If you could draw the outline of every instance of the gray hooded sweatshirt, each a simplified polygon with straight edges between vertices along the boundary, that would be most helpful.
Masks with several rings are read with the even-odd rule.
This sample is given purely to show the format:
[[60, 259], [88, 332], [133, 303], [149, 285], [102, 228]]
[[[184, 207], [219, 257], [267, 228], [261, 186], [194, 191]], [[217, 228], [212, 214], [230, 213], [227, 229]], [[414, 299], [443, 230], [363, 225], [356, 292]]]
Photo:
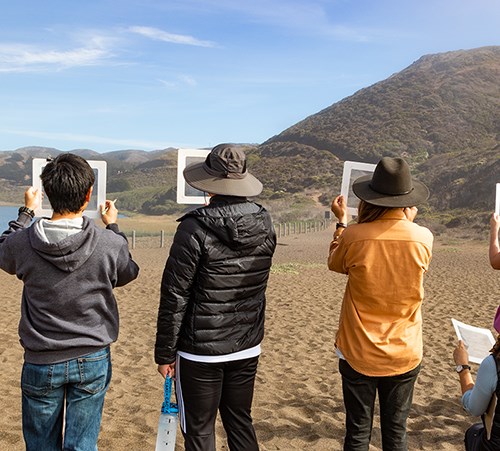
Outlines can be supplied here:
[[113, 292], [114, 287], [125, 285], [137, 277], [139, 268], [130, 255], [126, 238], [120, 233], [116, 224], [111, 224], [105, 229], [97, 227], [93, 221], [84, 216], [81, 231], [72, 231], [57, 242], [50, 242], [43, 230], [43, 225], [36, 223], [29, 227], [31, 219], [27, 214], [21, 213], [17, 221], [12, 221], [0, 238], [0, 268], [22, 280], [24, 285], [22, 297], [19, 331], [20, 341], [25, 350], [25, 361], [36, 364], [47, 364], [60, 362], [83, 356], [103, 348], [116, 340], [118, 335], [119, 321], [117, 304]]

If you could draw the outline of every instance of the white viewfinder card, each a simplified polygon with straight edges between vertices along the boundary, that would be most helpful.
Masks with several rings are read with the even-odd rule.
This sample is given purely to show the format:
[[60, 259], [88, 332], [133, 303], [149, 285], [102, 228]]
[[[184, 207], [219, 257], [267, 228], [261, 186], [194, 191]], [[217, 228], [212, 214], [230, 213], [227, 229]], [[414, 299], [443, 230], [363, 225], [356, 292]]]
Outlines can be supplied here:
[[495, 343], [493, 335], [489, 329], [476, 327], [463, 323], [452, 318], [451, 320], [456, 332], [458, 339], [463, 341], [469, 355], [469, 361], [480, 364], [486, 356], [487, 357], [490, 353], [491, 349]]
[[358, 178], [363, 176], [370, 175], [374, 172], [376, 165], [374, 164], [349, 161], [345, 161], [342, 180], [341, 195], [343, 195], [347, 205], [347, 212], [352, 216], [357, 216], [358, 211], [359, 197], [358, 199], [352, 190], [353, 182]]
[[210, 149], [178, 149], [177, 174], [177, 204], [194, 204], [203, 205], [205, 202], [205, 193], [192, 187], [186, 183], [183, 174], [184, 169], [189, 165], [197, 163], [204, 162], [207, 156], [210, 152]]
[[500, 183], [497, 183], [496, 186], [496, 197], [495, 208], [495, 212], [496, 214], [500, 214]]
[[[94, 172], [95, 178], [91, 199], [84, 213], [85, 216], [95, 219], [101, 217], [100, 205], [105, 203], [106, 197], [107, 161], [87, 160]], [[44, 168], [49, 161], [44, 158], [34, 158], [32, 168], [32, 186], [41, 193], [43, 192], [42, 182], [40, 176]], [[46, 195], [44, 194], [41, 206], [35, 210], [36, 217], [51, 217], [53, 212], [49, 201]]]

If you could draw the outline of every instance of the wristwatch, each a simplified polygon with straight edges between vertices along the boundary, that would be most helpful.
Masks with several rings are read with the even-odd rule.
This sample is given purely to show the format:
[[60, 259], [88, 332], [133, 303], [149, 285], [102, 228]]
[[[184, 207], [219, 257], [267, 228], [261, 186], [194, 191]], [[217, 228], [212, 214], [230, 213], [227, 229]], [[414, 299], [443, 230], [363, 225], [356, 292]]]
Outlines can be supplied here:
[[455, 370], [456, 370], [457, 373], [461, 373], [463, 371], [467, 369], [467, 370], [471, 370], [471, 367], [468, 365], [457, 365]]
[[31, 209], [25, 206], [19, 207], [18, 214], [24, 213], [28, 214], [31, 218], [32, 219], [34, 218], [35, 214], [35, 212]]

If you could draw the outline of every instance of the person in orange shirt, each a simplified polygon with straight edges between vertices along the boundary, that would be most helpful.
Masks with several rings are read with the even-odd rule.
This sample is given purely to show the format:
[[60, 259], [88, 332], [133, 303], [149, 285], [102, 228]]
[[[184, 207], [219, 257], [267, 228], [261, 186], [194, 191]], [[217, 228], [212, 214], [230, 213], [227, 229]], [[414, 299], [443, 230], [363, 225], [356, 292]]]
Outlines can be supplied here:
[[418, 205], [428, 199], [429, 191], [424, 184], [412, 179], [408, 164], [401, 158], [384, 157], [377, 165], [373, 174], [359, 178], [353, 184], [353, 192], [361, 199], [358, 210], [357, 224], [347, 225], [347, 207], [343, 196], [337, 196], [332, 202], [331, 210], [339, 221], [329, 250], [328, 265], [330, 270], [348, 275], [335, 344], [339, 360], [346, 417], [346, 432], [343, 450], [368, 450], [371, 436], [375, 400], [378, 392], [383, 450], [407, 450], [406, 424], [412, 401], [414, 385], [419, 372], [423, 351], [421, 306], [424, 294], [423, 277], [429, 266], [432, 254], [433, 236], [429, 230], [414, 223]]

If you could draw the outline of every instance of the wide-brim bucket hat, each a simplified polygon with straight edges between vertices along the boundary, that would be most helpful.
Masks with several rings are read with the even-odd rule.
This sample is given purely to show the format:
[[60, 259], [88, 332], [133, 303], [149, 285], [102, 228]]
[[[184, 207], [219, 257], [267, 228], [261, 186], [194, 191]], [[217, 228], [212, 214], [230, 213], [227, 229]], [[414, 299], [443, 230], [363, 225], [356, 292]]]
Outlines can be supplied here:
[[390, 207], [408, 207], [415, 206], [427, 200], [429, 196], [429, 190], [422, 182], [412, 179], [408, 163], [402, 158], [383, 157], [377, 165], [373, 174], [361, 177], [355, 180], [352, 187], [353, 191], [357, 197], [375, 206]]
[[184, 178], [189, 185], [201, 191], [214, 194], [244, 197], [251, 197], [259, 195], [262, 191], [263, 187], [262, 183], [255, 177], [247, 171], [246, 164], [246, 157], [244, 151], [240, 148], [231, 144], [219, 144], [213, 148], [206, 158], [204, 162], [190, 165], [185, 168], [183, 172]]

